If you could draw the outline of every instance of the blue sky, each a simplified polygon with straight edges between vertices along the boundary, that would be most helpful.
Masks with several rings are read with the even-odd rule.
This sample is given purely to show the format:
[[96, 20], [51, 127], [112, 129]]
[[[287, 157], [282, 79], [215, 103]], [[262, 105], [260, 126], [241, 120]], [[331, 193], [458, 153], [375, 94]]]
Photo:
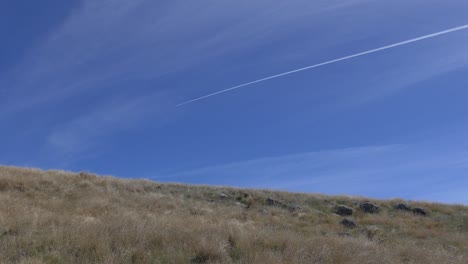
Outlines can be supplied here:
[[415, 0], [411, 1], [355, 0], [230, 1], [218, 0], [194, 1], [106, 0], [34, 1], [0, 1], [0, 164], [80, 171], [84, 170], [130, 178], [146, 178], [163, 181], [278, 189], [294, 191], [371, 196], [379, 198], [401, 198], [468, 204], [468, 40], [468, 29], [267, 81], [178, 107], [179, 103], [250, 81], [459, 26], [468, 24], [468, 1]]

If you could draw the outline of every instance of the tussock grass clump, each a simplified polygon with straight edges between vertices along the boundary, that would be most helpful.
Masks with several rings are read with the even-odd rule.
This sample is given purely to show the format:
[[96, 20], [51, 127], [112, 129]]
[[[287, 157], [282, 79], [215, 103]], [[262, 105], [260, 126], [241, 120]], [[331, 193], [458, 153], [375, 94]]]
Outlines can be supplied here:
[[[192, 186], [179, 184], [161, 184], [144, 180], [128, 180], [98, 176], [88, 173], [74, 173], [5, 167], [0, 167], [0, 263], [226, 263], [450, 263], [468, 263], [468, 207], [460, 205], [448, 205], [397, 200], [383, 201], [341, 196], [337, 197], [259, 190], [243, 190], [221, 187]], [[345, 205], [354, 209], [352, 216], [347, 216], [357, 225], [353, 229], [342, 225], [343, 217], [336, 214], [337, 205]], [[425, 217], [406, 211], [394, 209], [397, 203], [405, 203], [412, 207], [424, 208], [428, 213]], [[379, 206], [379, 213], [366, 213], [359, 209], [361, 202], [370, 202]]]

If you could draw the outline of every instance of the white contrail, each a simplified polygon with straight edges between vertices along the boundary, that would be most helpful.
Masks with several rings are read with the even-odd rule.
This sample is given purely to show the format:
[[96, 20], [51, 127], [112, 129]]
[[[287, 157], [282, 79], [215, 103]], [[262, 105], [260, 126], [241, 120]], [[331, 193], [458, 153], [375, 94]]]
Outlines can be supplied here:
[[336, 59], [313, 65], [305, 67], [282, 73], [264, 78], [253, 81], [236, 86], [222, 90], [193, 99], [176, 105], [180, 106], [194, 102], [223, 93], [261, 82], [272, 79], [291, 74], [315, 68], [330, 64], [373, 53], [397, 47], [419, 41], [435, 37], [464, 29], [468, 29], [468, 24], [461, 26], [430, 34], [404, 41], [392, 44], [378, 48], [347, 56]]

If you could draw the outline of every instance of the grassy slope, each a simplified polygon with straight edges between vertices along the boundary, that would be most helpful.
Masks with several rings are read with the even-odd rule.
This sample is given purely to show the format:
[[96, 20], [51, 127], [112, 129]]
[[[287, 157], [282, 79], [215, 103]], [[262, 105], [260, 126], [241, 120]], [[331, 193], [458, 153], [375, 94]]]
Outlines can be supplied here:
[[[383, 207], [379, 214], [365, 214], [357, 209], [353, 217], [359, 226], [354, 229], [347, 229], [339, 224], [343, 218], [333, 213], [333, 205], [342, 204], [356, 208], [362, 198], [338, 197], [280, 192], [180, 185], [169, 185], [140, 180], [122, 180], [110, 177], [100, 177], [88, 174], [75, 174], [64, 172], [0, 167], [0, 263], [438, 263], [468, 263], [468, 207], [462, 206], [425, 203], [410, 203], [427, 209], [430, 214], [426, 217], [393, 210], [393, 206], [397, 201], [371, 201]], [[264, 205], [267, 197], [299, 205], [302, 209], [294, 212], [278, 207]], [[230, 195], [226, 200], [220, 197], [220, 192]], [[245, 208], [236, 199], [250, 207]]]

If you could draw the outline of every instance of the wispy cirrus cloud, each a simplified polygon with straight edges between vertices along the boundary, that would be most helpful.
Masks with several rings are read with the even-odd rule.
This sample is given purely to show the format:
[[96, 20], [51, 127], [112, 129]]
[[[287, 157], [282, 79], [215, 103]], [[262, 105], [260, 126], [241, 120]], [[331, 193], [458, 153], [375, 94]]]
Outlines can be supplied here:
[[[2, 83], [2, 87], [8, 87], [4, 93], [8, 100], [1, 105], [3, 115], [43, 104], [62, 101], [91, 90], [95, 93], [113, 90], [118, 83], [124, 80], [145, 80], [154, 79], [168, 73], [191, 67], [196, 64], [227, 52], [233, 53], [246, 49], [251, 49], [290, 34], [291, 30], [312, 30], [320, 35], [320, 22], [317, 26], [309, 24], [311, 20], [319, 20], [328, 14], [334, 14], [343, 10], [359, 13], [359, 7], [364, 5], [372, 6], [374, 2], [365, 0], [347, 1], [295, 1], [270, 5], [268, 1], [242, 2], [233, 3], [221, 1], [215, 1], [191, 3], [176, 1], [169, 3], [156, 3], [144, 0], [133, 1], [109, 0], [97, 2], [86, 0], [67, 19], [45, 38], [44, 42], [29, 50], [28, 56], [1, 79], [10, 81]], [[330, 45], [326, 37], [321, 42], [315, 42], [311, 50], [304, 50], [302, 54], [320, 50]], [[345, 35], [347, 41], [362, 37]]]
[[157, 97], [150, 98], [144, 97], [128, 100], [124, 98], [114, 99], [110, 102], [106, 102], [106, 104], [97, 107], [88, 114], [84, 115], [60, 124], [53, 128], [47, 139], [47, 143], [48, 147], [62, 154], [79, 153], [88, 148], [96, 143], [97, 138], [108, 133], [115, 130], [124, 130], [145, 118], [149, 113], [150, 109], [152, 113], [156, 113], [158, 109], [149, 108], [149, 104], [158, 104]]
[[[297, 66], [307, 65], [311, 61], [320, 61], [368, 48], [365, 44], [378, 41], [379, 45], [402, 39], [398, 34], [387, 34], [399, 26], [392, 15], [401, 13], [389, 7], [414, 6], [428, 1], [399, 1], [399, 5], [369, 0], [324, 0], [314, 1], [298, 0], [272, 4], [268, 0], [250, 1], [202, 1], [190, 2], [179, 0], [166, 2], [145, 0], [128, 1], [120, 0], [105, 0], [101, 1], [83, 0], [61, 24], [50, 30], [8, 71], [0, 73], [0, 117], [18, 120], [32, 120], [44, 126], [30, 129], [45, 137], [38, 141], [44, 149], [67, 153], [85, 151], [96, 142], [124, 128], [137, 127], [140, 120], [150, 112], [173, 112], [167, 105], [217, 88], [217, 75], [222, 75], [224, 84], [234, 84], [245, 80]], [[424, 67], [417, 71], [416, 63], [408, 68], [408, 64], [395, 64], [393, 69], [372, 80], [392, 80], [408, 70], [417, 72], [406, 78], [400, 78], [391, 85], [377, 86], [370, 93], [364, 85], [351, 92], [358, 95], [358, 102], [362, 97], [379, 98], [387, 89], [392, 91], [442, 72], [450, 71], [464, 64], [465, 60], [445, 65], [444, 61], [421, 60]], [[408, 38], [432, 30], [432, 25], [420, 23], [406, 25]], [[447, 46], [451, 57], [463, 58], [462, 46]], [[353, 71], [354, 65], [343, 65], [341, 72]], [[188, 78], [187, 74], [202, 67], [204, 71]], [[420, 54], [419, 59], [434, 51], [432, 48]], [[371, 73], [363, 72], [359, 79], [370, 78]], [[142, 101], [142, 97], [152, 98], [151, 103]], [[403, 8], [403, 15], [408, 13], [413, 8]], [[374, 24], [382, 25], [381, 31], [375, 30]], [[178, 80], [184, 80], [184, 85], [174, 85]], [[339, 97], [345, 101], [350, 92]], [[444, 55], [442, 50], [436, 49], [438, 55]], [[454, 4], [445, 4], [453, 9]]]
[[[178, 71], [227, 52], [233, 52], [252, 47], [274, 35], [281, 35], [276, 29], [283, 26], [288, 27], [305, 20], [312, 14], [345, 7], [342, 1], [319, 1], [313, 5], [307, 4], [311, 8], [304, 8], [305, 2], [301, 1], [286, 5], [278, 4], [265, 9], [267, 1], [259, 1], [247, 3], [216, 1], [189, 3], [182, 1], [174, 1], [170, 3], [160, 3], [144, 0], [131, 1], [113, 0], [97, 1], [84, 0], [63, 23], [45, 37], [43, 42], [29, 49], [24, 60], [19, 62], [9, 71], [2, 76], [2, 87], [7, 87], [5, 93], [9, 100], [3, 102], [1, 106], [3, 115], [53, 102], [59, 102], [92, 90], [96, 91], [112, 90], [114, 85], [123, 80], [152, 80], [168, 73]], [[25, 94], [29, 94], [23, 104], [16, 103]], [[282, 12], [286, 8], [292, 12]]]
[[[56, 150], [60, 153], [78, 153], [87, 149], [100, 137], [111, 134], [118, 128], [136, 126], [136, 118], [121, 118], [130, 115], [135, 117], [145, 112], [157, 112], [164, 107], [154, 102], [172, 102], [179, 92], [171, 91], [172, 86], [157, 81], [160, 77], [186, 69], [226, 54], [254, 48], [287, 33], [290, 28], [307, 21], [311, 15], [329, 12], [366, 1], [319, 1], [313, 4], [306, 1], [298, 1], [287, 4], [267, 5], [269, 1], [243, 2], [210, 1], [202, 2], [171, 1], [166, 3], [143, 0], [132, 1], [114, 0], [95, 1], [84, 0], [70, 12], [69, 17], [46, 34], [36, 45], [29, 48], [24, 56], [7, 71], [0, 74], [0, 84], [2, 91], [0, 101], [0, 118], [10, 118], [22, 115], [39, 120], [47, 118], [47, 135], [44, 148]], [[69, 113], [67, 120], [56, 118], [56, 108]], [[141, 103], [141, 97], [153, 97], [153, 103]], [[82, 101], [83, 107], [75, 107]], [[124, 101], [121, 94], [127, 94]]]
[[468, 29], [468, 24], [452, 28], [411, 39], [391, 44], [385, 46], [354, 54], [339, 58], [334, 59], [316, 64], [311, 65], [270, 76], [259, 79], [215, 92], [210, 94], [205, 95], [180, 103], [176, 106], [180, 106], [202, 100], [224, 93], [249, 86], [259, 83], [272, 80], [278, 78], [289, 75], [317, 68], [326, 66], [330, 64], [338, 63], [344, 61], [368, 55], [375, 53], [384, 51], [411, 44], [417, 42], [421, 41], [426, 40], [448, 34]]
[[347, 194], [386, 198], [392, 198], [399, 197], [409, 199], [428, 200], [446, 202], [462, 202], [468, 205], [468, 199], [460, 200], [461, 195], [443, 196], [447, 189], [456, 190], [460, 193], [468, 191], [465, 187], [460, 187], [460, 180], [468, 184], [463, 178], [466, 170], [466, 160], [468, 156], [468, 152], [463, 150], [453, 151], [449, 154], [442, 152], [438, 155], [426, 153], [427, 146], [415, 145], [384, 145], [378, 146], [360, 147], [292, 154], [278, 157], [268, 157], [177, 172], [154, 177], [153, 179], [163, 181], [180, 181], [199, 184], [207, 183], [221, 185], [227, 185], [243, 187], [265, 188], [333, 194]]

